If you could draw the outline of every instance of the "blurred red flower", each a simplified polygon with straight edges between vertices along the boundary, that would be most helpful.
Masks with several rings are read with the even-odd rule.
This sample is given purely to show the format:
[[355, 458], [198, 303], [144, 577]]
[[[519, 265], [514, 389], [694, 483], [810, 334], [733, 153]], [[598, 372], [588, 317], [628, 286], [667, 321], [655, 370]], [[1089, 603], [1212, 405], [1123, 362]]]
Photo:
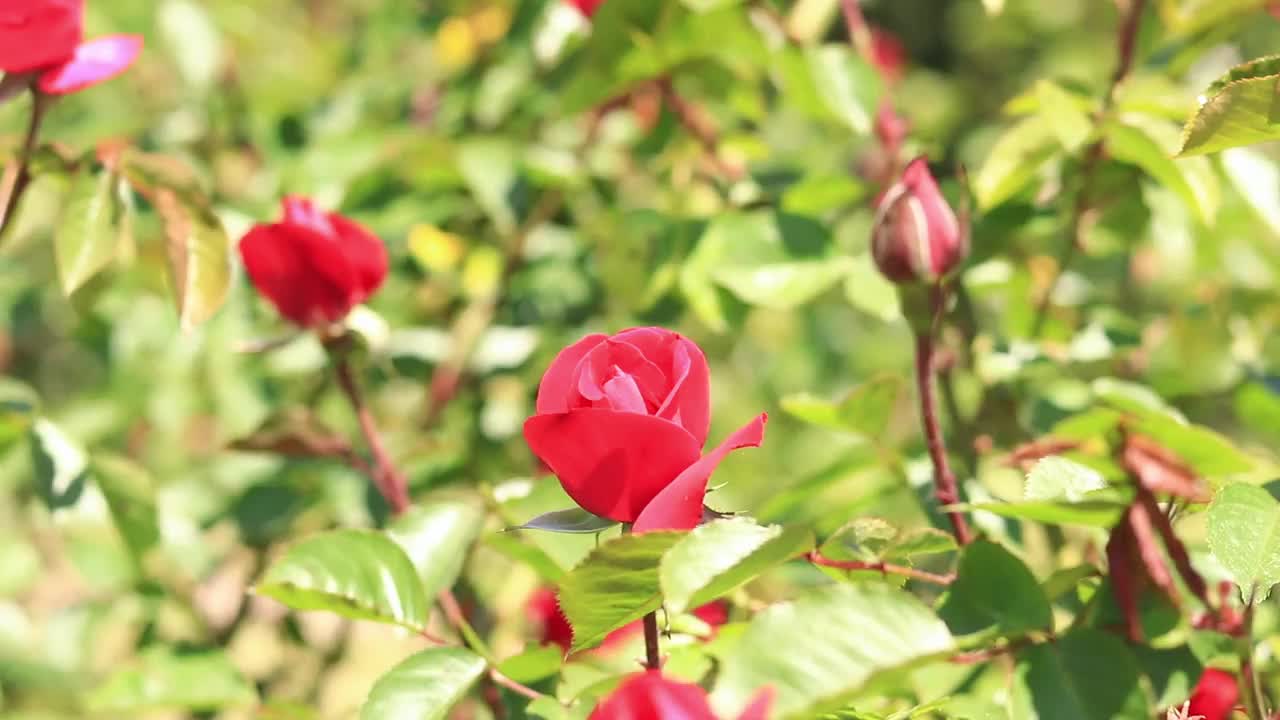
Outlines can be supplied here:
[[1239, 700], [1239, 689], [1235, 675], [1220, 669], [1210, 668], [1203, 672], [1189, 700], [1188, 715], [1192, 717], [1201, 716], [1206, 720], [1228, 720]]
[[240, 240], [239, 247], [249, 278], [260, 293], [273, 303], [283, 317], [302, 327], [318, 327], [342, 320], [354, 307], [368, 298], [381, 284], [389, 267], [386, 250], [380, 239], [358, 224], [338, 214], [320, 211], [307, 199], [290, 195], [283, 200], [284, 218], [280, 222], [256, 225]]
[[6, 0], [0, 8], [0, 71], [10, 74], [38, 74], [37, 87], [42, 93], [54, 95], [72, 93], [119, 75], [135, 61], [142, 47], [142, 37], [135, 35], [115, 35], [98, 38], [82, 43], [84, 0]]
[[[648, 670], [627, 676], [617, 688], [597, 706], [590, 716], [590, 720], [717, 720], [709, 705], [707, 693], [697, 685], [664, 678], [659, 670]], [[768, 688], [762, 690], [740, 716], [738, 720], [765, 720], [772, 700], [772, 690]]]

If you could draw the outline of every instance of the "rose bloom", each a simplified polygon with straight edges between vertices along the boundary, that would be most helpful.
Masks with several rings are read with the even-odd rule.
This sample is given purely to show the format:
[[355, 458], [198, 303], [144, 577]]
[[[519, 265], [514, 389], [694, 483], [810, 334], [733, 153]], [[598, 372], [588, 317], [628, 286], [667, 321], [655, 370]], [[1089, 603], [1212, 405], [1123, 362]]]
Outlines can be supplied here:
[[30, 74], [40, 92], [47, 95], [68, 94], [102, 82], [120, 74], [134, 62], [141, 51], [142, 37], [135, 35], [111, 35], [81, 43], [84, 8], [84, 0], [4, 0], [0, 5], [0, 72], [18, 76]]
[[523, 433], [533, 453], [556, 474], [567, 494], [582, 508], [601, 517], [634, 524], [634, 531], [694, 528], [701, 520], [708, 477], [731, 450], [761, 444], [767, 415], [761, 414], [734, 433], [712, 451], [702, 455], [710, 426], [710, 383], [707, 359], [695, 343], [670, 330], [650, 327], [625, 330], [614, 335], [592, 334], [561, 351], [544, 374], [538, 391], [535, 415], [526, 421]]
[[284, 217], [279, 222], [255, 225], [240, 241], [239, 248], [249, 278], [258, 291], [270, 301], [284, 318], [302, 327], [321, 327], [343, 320], [350, 310], [370, 297], [382, 284], [388, 269], [387, 251], [380, 239], [362, 226], [340, 215], [319, 210], [307, 198], [288, 196], [283, 201]]
[[[709, 705], [707, 693], [700, 686], [666, 678], [657, 670], [646, 670], [626, 677], [618, 687], [597, 706], [588, 720], [718, 720]], [[772, 700], [772, 690], [765, 687], [739, 716], [738, 720], [765, 720]]]
[[967, 238], [954, 212], [945, 200], [923, 157], [911, 161], [904, 170], [901, 179], [887, 190], [879, 203], [873, 226], [871, 245], [873, 259], [881, 273], [892, 282], [902, 284], [935, 282], [955, 269], [967, 257], [969, 249]]

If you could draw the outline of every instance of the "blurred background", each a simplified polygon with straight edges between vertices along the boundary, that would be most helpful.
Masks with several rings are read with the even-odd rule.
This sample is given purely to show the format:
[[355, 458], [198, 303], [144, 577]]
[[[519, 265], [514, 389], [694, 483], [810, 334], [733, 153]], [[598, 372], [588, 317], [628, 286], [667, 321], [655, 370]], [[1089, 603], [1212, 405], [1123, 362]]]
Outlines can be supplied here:
[[[542, 582], [526, 548], [566, 569], [595, 542], [587, 537], [497, 531], [568, 503], [552, 477], [540, 476], [519, 432], [543, 369], [560, 348], [584, 334], [652, 323], [677, 329], [703, 346], [712, 363], [715, 441], [763, 410], [772, 414], [765, 446], [729, 457], [715, 476], [711, 506], [830, 533], [856, 516], [881, 516], [906, 527], [935, 523], [910, 386], [912, 342], [892, 288], [876, 275], [865, 250], [887, 160], [871, 128], [878, 104], [890, 102], [910, 125], [906, 154], [925, 153], [957, 202], [963, 165], [975, 184], [974, 252], [947, 340], [942, 386], [950, 445], [970, 497], [1019, 499], [1022, 475], [989, 454], [1032, 439], [1093, 400], [1094, 379], [1113, 376], [1147, 385], [1189, 416], [1256, 448], [1280, 437], [1280, 403], [1267, 374], [1277, 359], [1280, 182], [1271, 147], [1251, 148], [1159, 173], [1198, 94], [1230, 65], [1280, 48], [1280, 24], [1259, 1], [1158, 0], [1143, 17], [1134, 71], [1116, 100], [1167, 154], [1113, 153], [1099, 168], [1100, 203], [1083, 252], [1056, 285], [1041, 329], [1035, 311], [1057, 271], [1079, 156], [1052, 128], [1064, 102], [1083, 116], [1097, 108], [1115, 66], [1116, 4], [1108, 0], [867, 0], [867, 22], [900, 43], [900, 68], [888, 80], [850, 48], [836, 0], [648, 1], [646, 35], [555, 0], [89, 0], [86, 34], [142, 33], [147, 43], [139, 63], [120, 78], [57, 103], [41, 136], [66, 164], [42, 169], [0, 254], [0, 718], [353, 718], [374, 679], [420, 644], [395, 629], [288, 610], [245, 591], [288, 541], [329, 527], [377, 525], [387, 512], [364, 478], [338, 461], [272, 454], [271, 432], [312, 432], [363, 446], [314, 338], [294, 337], [235, 269], [226, 303], [203, 325], [182, 329], [167, 284], [163, 222], [142, 198], [130, 196], [114, 263], [69, 297], [62, 293], [50, 244], [72, 173], [95, 171], [97, 145], [116, 140], [190, 170], [234, 242], [253, 222], [276, 219], [282, 193], [302, 193], [369, 226], [388, 244], [393, 268], [384, 288], [349, 321], [361, 335], [370, 402], [418, 497], [479, 494], [491, 512], [458, 589], [502, 655], [541, 638], [526, 602]], [[737, 614], [822, 578], [813, 568], [786, 566], [734, 596]], [[1083, 546], [983, 517], [984, 531], [1018, 536], [1038, 572]], [[868, 423], [827, 402], [871, 380], [886, 388], [883, 417]], [[25, 97], [0, 107], [0, 159], [12, 159], [29, 112]], [[588, 684], [606, 672], [585, 663], [576, 682]], [[478, 702], [457, 711], [467, 718], [488, 713]]]

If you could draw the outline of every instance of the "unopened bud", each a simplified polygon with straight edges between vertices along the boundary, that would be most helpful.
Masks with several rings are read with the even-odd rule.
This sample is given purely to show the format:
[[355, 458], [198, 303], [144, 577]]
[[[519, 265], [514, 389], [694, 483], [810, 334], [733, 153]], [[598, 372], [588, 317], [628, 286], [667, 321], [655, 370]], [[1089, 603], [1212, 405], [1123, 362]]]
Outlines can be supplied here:
[[907, 165], [900, 180], [886, 191], [879, 204], [872, 232], [872, 254], [878, 268], [885, 277], [897, 284], [934, 283], [956, 268], [968, 254], [967, 236], [929, 171], [925, 158], [917, 158]]

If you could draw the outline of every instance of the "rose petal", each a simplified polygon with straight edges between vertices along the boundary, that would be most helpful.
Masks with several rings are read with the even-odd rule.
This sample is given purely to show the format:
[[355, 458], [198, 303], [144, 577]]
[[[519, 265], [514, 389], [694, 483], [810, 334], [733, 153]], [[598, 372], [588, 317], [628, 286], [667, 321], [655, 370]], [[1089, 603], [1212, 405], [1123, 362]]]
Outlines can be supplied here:
[[648, 414], [644, 399], [633, 376], [626, 373], [620, 372], [604, 384], [604, 391], [611, 408], [618, 411], [644, 414]]
[[38, 2], [6, 0], [0, 8], [0, 71], [7, 73], [23, 73], [59, 64], [72, 56], [81, 40], [84, 0], [42, 0]]
[[578, 505], [592, 513], [622, 522], [633, 522], [653, 499], [686, 468], [697, 462], [700, 451], [692, 437], [680, 426], [651, 416], [599, 408], [585, 408], [563, 413], [537, 415], [528, 419], [524, 426], [524, 436], [533, 453], [553, 469], [565, 490]]
[[536, 411], [538, 415], [564, 412], [569, 409], [568, 400], [574, 393], [574, 380], [576, 368], [584, 356], [609, 336], [602, 334], [589, 334], [577, 342], [563, 349], [554, 359], [540, 381], [536, 402]]
[[739, 715], [739, 720], [766, 720], [776, 693], [773, 687], [769, 686], [759, 690], [745, 710]]
[[131, 66], [141, 52], [143, 41], [139, 35], [113, 35], [100, 37], [80, 44], [67, 61], [42, 73], [38, 81], [38, 89], [45, 94], [66, 94], [78, 91], [115, 77]]
[[345, 255], [356, 276], [358, 284], [358, 302], [362, 302], [372, 295], [382, 285], [388, 270], [388, 254], [384, 244], [380, 238], [361, 225], [340, 215], [332, 213], [326, 217], [337, 234], [340, 249]]
[[672, 354], [672, 377], [674, 381], [669, 394], [656, 415], [682, 425], [695, 437], [700, 447], [705, 446], [710, 426], [710, 380], [708, 364], [702, 350], [693, 342], [680, 336]]
[[661, 530], [683, 530], [695, 528], [701, 519], [708, 478], [728, 453], [739, 448], [760, 446], [768, 416], [763, 413], [733, 433], [713, 451], [704, 456], [681, 472], [678, 478], [665, 487], [641, 512], [633, 527], [634, 533]]
[[330, 224], [327, 214], [317, 208], [309, 198], [295, 195], [286, 195], [281, 202], [284, 214], [283, 222], [292, 225], [300, 225], [326, 236], [337, 236], [334, 227]]
[[343, 319], [355, 303], [352, 291], [356, 284], [350, 266], [338, 250], [336, 241], [301, 226], [278, 223], [254, 226], [240, 241], [239, 248], [248, 275], [254, 286], [275, 305], [282, 316], [304, 328]]
[[709, 706], [706, 692], [700, 686], [664, 678], [659, 670], [648, 670], [628, 676], [591, 714], [588, 720], [716, 720]]

